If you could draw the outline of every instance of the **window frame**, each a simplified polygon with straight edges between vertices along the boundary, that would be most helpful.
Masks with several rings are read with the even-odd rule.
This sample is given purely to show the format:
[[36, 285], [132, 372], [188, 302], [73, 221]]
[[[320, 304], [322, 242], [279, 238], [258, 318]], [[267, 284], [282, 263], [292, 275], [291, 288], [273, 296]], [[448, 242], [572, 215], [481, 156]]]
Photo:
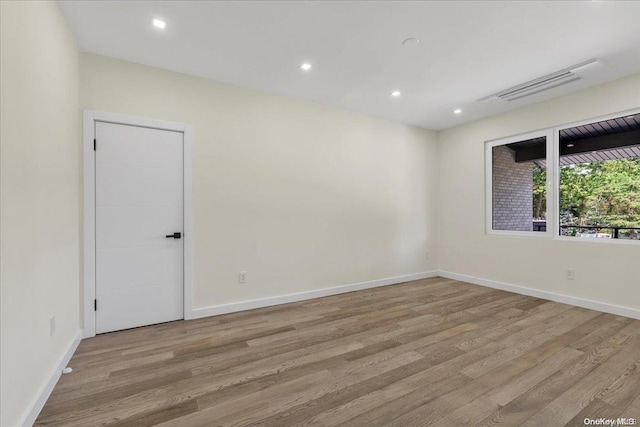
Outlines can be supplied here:
[[[555, 211], [555, 194], [553, 190], [553, 186], [555, 174], [555, 169], [548, 166], [554, 162], [555, 153], [553, 148], [556, 146], [555, 139], [555, 133], [552, 128], [544, 129], [520, 134], [504, 138], [487, 141], [485, 143], [485, 193], [486, 197], [485, 202], [485, 231], [487, 235], [517, 236], [522, 237], [549, 238], [555, 236], [556, 223], [551, 224], [549, 220]], [[546, 188], [547, 195], [545, 216], [547, 220], [547, 226], [545, 232], [537, 231], [493, 230], [493, 148], [517, 142], [533, 139], [540, 137], [546, 137], [546, 163], [547, 167]]]
[[640, 245], [640, 240], [614, 239], [589, 239], [560, 235], [560, 229], [559, 225], [560, 219], [560, 187], [559, 140], [560, 131], [567, 128], [586, 125], [601, 121], [614, 119], [626, 116], [640, 114], [640, 107], [635, 108], [582, 120], [566, 123], [552, 127], [555, 141], [554, 153], [556, 157], [554, 161], [554, 197], [558, 202], [554, 207], [554, 223], [556, 230], [553, 236], [554, 240], [569, 242], [586, 242], [598, 244]]
[[[630, 115], [640, 114], [640, 107], [571, 122], [556, 125], [538, 130], [501, 138], [485, 141], [485, 235], [543, 238], [566, 242], [580, 242], [602, 244], [640, 245], [640, 240], [612, 239], [584, 239], [567, 236], [561, 236], [559, 224], [560, 216], [560, 166], [559, 162], [560, 150], [560, 131], [567, 128], [585, 125], [601, 121], [614, 119]], [[546, 163], [547, 175], [547, 207], [546, 212], [547, 228], [545, 232], [502, 230], [493, 230], [493, 147], [499, 146], [534, 138], [545, 136], [547, 153]]]

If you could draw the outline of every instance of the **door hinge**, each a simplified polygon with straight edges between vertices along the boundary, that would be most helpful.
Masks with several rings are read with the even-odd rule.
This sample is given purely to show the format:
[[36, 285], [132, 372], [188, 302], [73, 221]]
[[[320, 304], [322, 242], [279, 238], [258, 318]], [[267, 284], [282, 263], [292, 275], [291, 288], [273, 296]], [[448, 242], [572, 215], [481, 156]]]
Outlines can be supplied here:
[[94, 311], [97, 311], [97, 299], [94, 299]]
[[93, 148], [95, 152], [96, 150], [96, 140], [94, 137], [93, 144]]

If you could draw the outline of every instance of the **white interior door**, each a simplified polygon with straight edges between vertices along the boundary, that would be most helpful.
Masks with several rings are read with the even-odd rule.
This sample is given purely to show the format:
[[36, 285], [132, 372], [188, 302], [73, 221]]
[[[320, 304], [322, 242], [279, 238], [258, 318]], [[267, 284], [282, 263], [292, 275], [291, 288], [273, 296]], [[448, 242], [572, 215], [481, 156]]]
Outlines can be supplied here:
[[110, 123], [95, 122], [96, 149], [95, 153], [96, 237], [96, 334], [174, 320], [183, 319], [183, 238], [169, 237], [183, 231], [183, 133]]

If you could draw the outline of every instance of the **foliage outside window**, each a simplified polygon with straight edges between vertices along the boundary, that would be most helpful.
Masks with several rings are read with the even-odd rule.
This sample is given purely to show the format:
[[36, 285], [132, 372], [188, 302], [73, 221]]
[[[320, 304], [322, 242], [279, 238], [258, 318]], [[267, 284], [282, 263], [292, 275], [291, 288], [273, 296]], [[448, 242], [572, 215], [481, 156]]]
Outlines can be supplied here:
[[[590, 234], [605, 238], [615, 237], [615, 228], [610, 227], [618, 227], [618, 238], [637, 239], [640, 231], [640, 159], [620, 159], [567, 166], [560, 168], [560, 221], [562, 235], [585, 237]], [[585, 228], [587, 227], [603, 227], [601, 228]]]

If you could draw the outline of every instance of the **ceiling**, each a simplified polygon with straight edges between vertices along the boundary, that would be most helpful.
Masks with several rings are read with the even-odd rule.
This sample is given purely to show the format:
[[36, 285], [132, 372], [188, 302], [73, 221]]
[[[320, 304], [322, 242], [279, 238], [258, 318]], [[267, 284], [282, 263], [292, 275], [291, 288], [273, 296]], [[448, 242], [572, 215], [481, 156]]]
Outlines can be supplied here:
[[[240, 1], [235, 2], [183, 1], [59, 1], [60, 7], [82, 51], [104, 55], [305, 100], [436, 130], [440, 130], [632, 74], [640, 71], [640, 2], [580, 1], [519, 2], [461, 1], [426, 2]], [[477, 100], [490, 94], [597, 57], [600, 65], [584, 79], [515, 101], [480, 104]], [[166, 20], [166, 29], [159, 30], [151, 25], [153, 18]], [[402, 41], [411, 37], [419, 39], [419, 44], [403, 46]], [[302, 62], [309, 62], [313, 68], [306, 72], [298, 68]], [[393, 90], [401, 90], [401, 97], [389, 96]], [[452, 114], [457, 107], [463, 110], [461, 114]]]

